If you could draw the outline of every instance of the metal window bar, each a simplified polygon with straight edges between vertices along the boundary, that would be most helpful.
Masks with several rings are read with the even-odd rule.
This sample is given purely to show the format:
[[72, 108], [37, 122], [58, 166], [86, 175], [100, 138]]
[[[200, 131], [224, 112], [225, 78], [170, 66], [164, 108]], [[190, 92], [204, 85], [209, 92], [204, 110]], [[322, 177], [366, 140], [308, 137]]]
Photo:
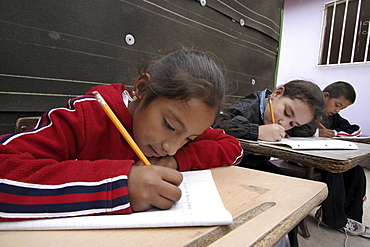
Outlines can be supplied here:
[[336, 9], [337, 1], [335, 1], [334, 4], [333, 9], [332, 20], [330, 30], [329, 43], [328, 48], [327, 59], [326, 64], [330, 64], [331, 49], [332, 43], [334, 24]]
[[360, 0], [358, 2], [358, 4], [356, 18], [354, 33], [352, 48], [351, 57], [351, 63], [353, 63], [354, 59], [356, 45], [357, 39], [357, 29], [358, 27], [360, 14], [362, 1]]
[[[329, 39], [327, 49], [322, 51], [320, 56], [321, 58], [326, 50], [327, 54], [326, 61], [325, 63], [320, 57], [321, 64], [322, 65], [330, 65], [331, 50], [333, 45], [334, 39], [333, 41], [335, 15], [337, 14], [337, 5], [346, 3], [345, 7], [342, 26], [342, 30], [341, 34], [339, 47], [338, 62], [333, 64], [336, 65], [343, 64], [368, 63], [369, 54], [370, 38], [370, 27], [369, 20], [365, 21], [362, 25], [368, 25], [367, 31], [363, 31], [362, 34], [367, 36], [366, 40], [364, 59], [364, 61], [354, 62], [356, 49], [356, 44], [358, 40], [358, 35], [361, 30], [359, 30], [359, 26], [361, 10], [362, 6], [362, 0], [335, 0], [325, 4], [324, 10], [323, 23], [327, 21], [328, 13], [328, 8], [332, 6], [332, 18], [330, 28], [329, 35]], [[356, 17], [353, 35], [352, 45], [350, 48], [351, 52], [350, 61], [348, 62], [341, 62], [344, 45], [344, 40], [346, 31], [346, 27], [348, 16], [350, 15], [349, 10], [349, 3], [353, 1], [358, 3], [356, 13]], [[324, 42], [325, 32], [325, 25], [322, 28], [322, 43]], [[322, 49], [324, 48], [323, 43], [322, 44]]]
[[327, 8], [327, 4], [325, 4], [323, 8], [323, 14], [322, 21], [320, 43], [320, 50], [317, 63], [318, 66], [323, 65], [324, 65], [324, 58], [325, 54], [324, 54], [326, 50], [324, 48], [325, 46], [324, 41], [326, 33], [325, 31], [326, 29], [327, 24], [326, 22], [328, 13]]
[[338, 60], [338, 64], [341, 64], [341, 60], [343, 47], [344, 38], [344, 34], [346, 26], [347, 15], [348, 7], [348, 0], [346, 0], [345, 11], [344, 11], [342, 27], [341, 37], [339, 49]]

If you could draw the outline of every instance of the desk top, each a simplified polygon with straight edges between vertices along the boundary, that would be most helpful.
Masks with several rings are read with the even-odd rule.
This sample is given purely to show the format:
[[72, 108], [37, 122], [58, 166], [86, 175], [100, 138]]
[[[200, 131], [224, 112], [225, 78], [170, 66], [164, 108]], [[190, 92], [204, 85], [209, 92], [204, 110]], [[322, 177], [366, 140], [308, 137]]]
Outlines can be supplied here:
[[335, 137], [334, 139], [349, 141], [353, 142], [357, 142], [366, 143], [370, 144], [370, 136], [360, 135], [362, 136], [354, 137]]
[[235, 222], [229, 226], [197, 227], [162, 228], [134, 229], [55, 231], [0, 231], [0, 240], [1, 246], [108, 246], [112, 247], [118, 246], [206, 246], [211, 244], [215, 246], [241, 246], [272, 246], [276, 243], [306, 216], [311, 210], [322, 202], [327, 197], [327, 188], [324, 183], [284, 176], [233, 166], [212, 169], [212, 173], [224, 205], [231, 213]]
[[344, 172], [350, 169], [364, 161], [370, 159], [370, 144], [356, 142], [356, 146], [360, 147], [356, 150], [295, 150], [282, 146], [263, 143], [262, 142], [239, 139], [241, 145], [245, 151], [261, 155], [273, 157], [303, 164], [308, 166], [325, 170], [335, 173], [339, 173]]

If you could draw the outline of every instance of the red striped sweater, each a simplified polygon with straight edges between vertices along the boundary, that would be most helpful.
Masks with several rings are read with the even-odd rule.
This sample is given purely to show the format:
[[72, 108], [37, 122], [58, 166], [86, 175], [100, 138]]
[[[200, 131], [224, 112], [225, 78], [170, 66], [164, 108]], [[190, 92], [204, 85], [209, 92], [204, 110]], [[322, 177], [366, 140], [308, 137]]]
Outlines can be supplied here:
[[[132, 212], [130, 207], [127, 184], [127, 175], [138, 158], [101, 108], [91, 93], [94, 89], [99, 91], [128, 131], [132, 136], [132, 118], [123, 100], [123, 92], [128, 89], [121, 84], [99, 86], [93, 88], [84, 96], [70, 100], [66, 107], [54, 109], [44, 114], [35, 128], [30, 131], [13, 135], [5, 135], [0, 137], [0, 200], [0, 221], [23, 219], [75, 216], [105, 213], [123, 214]], [[242, 150], [237, 139], [228, 135], [224, 134], [222, 130], [209, 128], [193, 142], [189, 143], [179, 150], [175, 155], [180, 171], [199, 169], [237, 164], [242, 155]]]

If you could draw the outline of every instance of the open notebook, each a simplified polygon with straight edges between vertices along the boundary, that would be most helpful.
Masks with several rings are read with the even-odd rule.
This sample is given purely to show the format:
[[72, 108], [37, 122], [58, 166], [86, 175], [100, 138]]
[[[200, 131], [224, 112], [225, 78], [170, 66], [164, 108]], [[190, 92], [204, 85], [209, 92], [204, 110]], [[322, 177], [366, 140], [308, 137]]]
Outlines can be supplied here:
[[220, 197], [210, 170], [184, 172], [182, 173], [184, 178], [182, 184], [179, 186], [182, 191], [182, 197], [170, 210], [154, 210], [123, 215], [109, 215], [87, 216], [64, 218], [35, 220], [12, 222], [0, 222], [0, 230], [60, 230], [83, 229], [100, 229], [123, 228], [141, 228], [164, 227], [199, 226], [222, 225], [230, 225], [233, 221], [230, 212], [226, 210]]
[[340, 140], [328, 138], [314, 138], [310, 137], [304, 138], [294, 137], [290, 137], [292, 138], [284, 138], [280, 141], [273, 142], [263, 141], [259, 141], [259, 142], [267, 144], [278, 145], [285, 146], [293, 149], [302, 150], [313, 150], [322, 149], [326, 150], [333, 149], [347, 149], [351, 150], [358, 149], [358, 147], [355, 143], [347, 141]]

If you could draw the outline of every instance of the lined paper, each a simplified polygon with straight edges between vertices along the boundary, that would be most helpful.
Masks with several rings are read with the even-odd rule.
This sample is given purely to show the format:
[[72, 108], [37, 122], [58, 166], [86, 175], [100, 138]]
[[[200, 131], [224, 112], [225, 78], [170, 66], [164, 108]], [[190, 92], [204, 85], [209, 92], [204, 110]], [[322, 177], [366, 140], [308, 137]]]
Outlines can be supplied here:
[[155, 209], [148, 211], [122, 215], [109, 215], [87, 216], [23, 221], [11, 222], [0, 222], [0, 230], [66, 230], [89, 229], [138, 228], [169, 227], [194, 226], [228, 225], [233, 223], [232, 217], [229, 211], [225, 209], [215, 184], [210, 170], [196, 171], [182, 172], [184, 178], [182, 183], [179, 187], [182, 192], [181, 198], [170, 210], [161, 210]]

